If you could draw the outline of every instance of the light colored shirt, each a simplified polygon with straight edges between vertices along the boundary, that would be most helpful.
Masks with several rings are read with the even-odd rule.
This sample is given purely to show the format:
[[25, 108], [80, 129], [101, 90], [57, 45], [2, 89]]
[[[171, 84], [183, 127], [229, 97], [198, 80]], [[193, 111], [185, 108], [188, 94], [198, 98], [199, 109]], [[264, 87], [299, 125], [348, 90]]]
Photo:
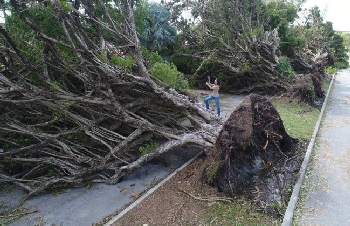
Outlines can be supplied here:
[[220, 86], [215, 84], [206, 83], [206, 84], [212, 91], [211, 95], [216, 97], [220, 96], [219, 95]]

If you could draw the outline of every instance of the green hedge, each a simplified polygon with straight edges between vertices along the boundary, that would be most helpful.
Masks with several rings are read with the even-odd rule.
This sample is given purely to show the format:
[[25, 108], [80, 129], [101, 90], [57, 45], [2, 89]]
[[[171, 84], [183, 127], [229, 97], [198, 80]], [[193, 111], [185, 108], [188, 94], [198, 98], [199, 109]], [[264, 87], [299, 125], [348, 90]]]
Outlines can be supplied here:
[[173, 88], [177, 90], [182, 91], [188, 88], [189, 86], [188, 82], [183, 76], [183, 74], [178, 71], [175, 65], [166, 63], [161, 63], [157, 62], [152, 66], [150, 71], [152, 75], [153, 76], [164, 83]]

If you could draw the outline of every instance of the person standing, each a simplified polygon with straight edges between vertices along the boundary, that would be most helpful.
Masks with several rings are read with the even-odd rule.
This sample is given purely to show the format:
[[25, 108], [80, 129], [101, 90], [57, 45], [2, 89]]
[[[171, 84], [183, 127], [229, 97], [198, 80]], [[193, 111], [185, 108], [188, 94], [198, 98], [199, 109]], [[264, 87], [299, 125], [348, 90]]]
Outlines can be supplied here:
[[213, 85], [210, 81], [210, 79], [207, 80], [206, 84], [212, 92], [211, 91], [211, 95], [207, 96], [204, 100], [206, 107], [207, 110], [209, 110], [209, 108], [211, 100], [215, 100], [216, 107], [217, 113], [217, 114], [220, 118], [220, 98], [219, 94], [220, 86], [219, 87], [218, 82], [216, 78]]

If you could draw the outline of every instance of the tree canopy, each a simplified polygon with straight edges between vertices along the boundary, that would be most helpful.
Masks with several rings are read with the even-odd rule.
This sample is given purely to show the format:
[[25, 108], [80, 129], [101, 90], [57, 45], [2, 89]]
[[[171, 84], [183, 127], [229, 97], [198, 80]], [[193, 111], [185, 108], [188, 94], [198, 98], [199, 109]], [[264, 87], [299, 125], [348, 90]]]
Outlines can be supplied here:
[[175, 43], [176, 39], [176, 30], [170, 23], [170, 18], [171, 14], [165, 7], [160, 4], [154, 3], [150, 3], [150, 4], [145, 1], [139, 1], [136, 5], [135, 15], [136, 21], [137, 30], [142, 44], [147, 48], [153, 50], [159, 50], [168, 46]]

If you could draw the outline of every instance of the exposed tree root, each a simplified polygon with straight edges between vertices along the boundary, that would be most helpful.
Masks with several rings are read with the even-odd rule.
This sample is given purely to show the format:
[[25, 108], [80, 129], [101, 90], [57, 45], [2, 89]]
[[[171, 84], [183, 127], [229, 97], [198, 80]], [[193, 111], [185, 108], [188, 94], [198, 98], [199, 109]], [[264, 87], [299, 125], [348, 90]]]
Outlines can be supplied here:
[[283, 123], [279, 115], [270, 102], [264, 97], [257, 95], [249, 95], [242, 103], [231, 115], [225, 123], [219, 135], [215, 146], [215, 150], [210, 154], [204, 174], [205, 180], [212, 185], [216, 186], [219, 190], [232, 197], [239, 195], [247, 196], [265, 210], [276, 204], [282, 205], [284, 201], [282, 196], [293, 182], [293, 172], [299, 169], [300, 159], [295, 157], [296, 154], [294, 148], [296, 141], [288, 135], [284, 128]]

